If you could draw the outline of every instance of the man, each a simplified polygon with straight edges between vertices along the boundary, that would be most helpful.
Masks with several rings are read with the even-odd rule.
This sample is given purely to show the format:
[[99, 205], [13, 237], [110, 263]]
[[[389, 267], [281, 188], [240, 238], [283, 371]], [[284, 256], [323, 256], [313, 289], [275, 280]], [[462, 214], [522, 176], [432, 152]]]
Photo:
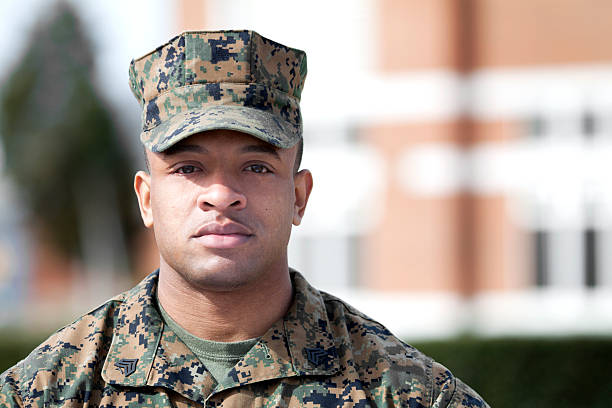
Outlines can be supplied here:
[[146, 148], [148, 172], [138, 171], [134, 184], [144, 225], [153, 229], [160, 254], [160, 268], [133, 289], [114, 298], [57, 332], [25, 359], [1, 376], [0, 406], [102, 406], [106, 407], [165, 406], [282, 406], [333, 407], [342, 406], [487, 407], [480, 397], [443, 367], [399, 340], [376, 322], [336, 298], [312, 288], [298, 272], [288, 269], [287, 248], [292, 225], [300, 225], [313, 184], [309, 170], [299, 170], [302, 130], [299, 101], [306, 74], [306, 55], [248, 31], [186, 32], [143, 57], [131, 62], [129, 84], [143, 108], [142, 142]]

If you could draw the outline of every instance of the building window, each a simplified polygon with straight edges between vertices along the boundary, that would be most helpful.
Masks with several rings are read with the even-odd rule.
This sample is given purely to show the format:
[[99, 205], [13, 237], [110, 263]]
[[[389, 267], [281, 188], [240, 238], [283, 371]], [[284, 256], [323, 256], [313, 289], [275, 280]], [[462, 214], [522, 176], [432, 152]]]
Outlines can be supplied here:
[[594, 227], [589, 227], [584, 230], [584, 282], [586, 287], [592, 288], [597, 285], [597, 244], [598, 234]]
[[539, 179], [539, 184], [531, 184], [526, 198], [530, 203], [531, 210], [535, 216], [528, 227], [531, 231], [532, 261], [531, 259], [533, 281], [537, 287], [593, 288], [605, 284], [606, 276], [601, 276], [606, 266], [607, 259], [603, 252], [607, 243], [606, 227], [596, 215], [594, 209], [606, 208], [606, 201], [597, 187], [598, 175], [587, 173], [596, 167], [588, 166], [594, 151], [600, 147], [601, 119], [590, 110], [584, 110], [581, 114], [553, 116], [537, 115], [527, 121], [526, 136], [527, 147], [541, 156], [541, 166], [546, 166], [546, 172], [533, 175]]
[[535, 281], [537, 287], [546, 287], [549, 283], [548, 271], [549, 267], [548, 233], [543, 230], [536, 230], [533, 234], [534, 252], [534, 259]]

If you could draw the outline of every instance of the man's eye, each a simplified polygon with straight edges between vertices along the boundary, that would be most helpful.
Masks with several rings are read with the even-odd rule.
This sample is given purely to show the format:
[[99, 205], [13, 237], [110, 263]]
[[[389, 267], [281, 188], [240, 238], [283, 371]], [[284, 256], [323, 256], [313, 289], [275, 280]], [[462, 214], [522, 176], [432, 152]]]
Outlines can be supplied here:
[[191, 165], [184, 165], [177, 169], [176, 172], [179, 174], [189, 174], [193, 173], [197, 171], [197, 169], [195, 166]]
[[256, 173], [269, 173], [270, 171], [266, 166], [258, 164], [252, 164], [254, 165], [250, 165], [245, 169]]

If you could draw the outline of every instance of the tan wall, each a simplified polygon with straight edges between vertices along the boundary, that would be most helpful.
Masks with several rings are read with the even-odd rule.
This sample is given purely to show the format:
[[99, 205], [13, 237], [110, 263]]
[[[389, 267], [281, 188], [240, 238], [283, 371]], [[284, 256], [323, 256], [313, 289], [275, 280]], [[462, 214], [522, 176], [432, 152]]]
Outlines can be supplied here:
[[379, 66], [382, 71], [397, 71], [419, 69], [456, 67], [463, 69], [486, 67], [515, 66], [588, 62], [612, 62], [612, 50], [607, 40], [612, 37], [612, 25], [609, 20], [612, 15], [612, 2], [608, 0], [383, 0], [378, 2], [379, 22]]
[[[602, 19], [592, 16], [596, 9], [600, 13], [609, 6], [598, 1], [591, 2], [592, 10], [579, 0], [512, 0], [384, 0], [379, 3], [380, 71], [405, 71], [417, 69], [442, 69], [471, 70], [483, 65], [503, 65], [566, 62], [576, 58], [606, 58], [612, 51], [601, 46], [601, 40], [589, 50], [584, 50], [584, 42], [592, 44], [608, 30], [612, 33], [612, 24], [602, 24]], [[499, 290], [524, 287], [530, 283], [527, 238], [509, 217], [509, 198], [500, 193], [495, 195], [463, 194], [442, 198], [428, 198], [411, 196], [393, 181], [386, 197], [387, 212], [381, 226], [366, 240], [367, 254], [365, 264], [367, 284], [380, 289], [423, 289], [460, 291], [467, 293], [483, 290]], [[503, 143], [521, 136], [520, 123], [458, 121], [454, 123], [441, 123], [390, 125], [368, 130], [366, 136], [393, 164], [399, 151], [423, 143], [444, 141], [470, 147], [484, 142]], [[583, 27], [573, 31], [569, 29], [568, 18]], [[592, 26], [587, 23], [594, 17], [597, 21]]]
[[470, 293], [486, 290], [499, 290], [524, 287], [530, 283], [526, 238], [510, 217], [509, 198], [502, 194], [490, 195], [459, 193], [450, 196], [428, 197], [412, 194], [400, 186], [394, 173], [400, 153], [423, 144], [443, 142], [466, 146], [482, 143], [505, 143], [520, 136], [520, 123], [504, 122], [468, 123], [464, 121], [377, 126], [364, 130], [362, 137], [386, 158], [391, 172], [390, 182], [384, 198], [386, 210], [380, 225], [364, 239], [363, 284], [367, 287], [385, 290], [445, 290]]
[[385, 197], [386, 208], [380, 225], [364, 239], [363, 284], [367, 287], [389, 290], [456, 290], [460, 284], [459, 277], [462, 260], [462, 228], [461, 223], [462, 201], [460, 196], [437, 198], [425, 198], [411, 194], [399, 185], [395, 174], [397, 161], [400, 153], [412, 147], [432, 142], [456, 142], [459, 123], [420, 123], [416, 124], [390, 125], [380, 126], [363, 130], [362, 138], [376, 148], [387, 161], [391, 175]]
[[457, 6], [458, 2], [451, 0], [382, 0], [377, 2], [379, 15], [379, 43], [380, 47], [377, 51], [379, 55], [379, 66], [382, 71], [397, 71], [455, 66], [458, 62], [457, 48], [454, 40], [458, 34]]
[[205, 30], [206, 16], [206, 0], [178, 0], [177, 15], [178, 13], [177, 24], [178, 32], [189, 31], [196, 31]]
[[[510, 217], [511, 198], [507, 197], [501, 193], [492, 195], [471, 195], [470, 205], [471, 217], [471, 263], [474, 291], [489, 290], [499, 290], [526, 287], [530, 281], [529, 273], [527, 237]], [[470, 144], [489, 143], [502, 144], [520, 137], [522, 124], [517, 122], [501, 121], [492, 122], [472, 122], [470, 132]]]
[[533, 280], [530, 276], [528, 237], [516, 224], [512, 223], [508, 215], [508, 198], [501, 196], [478, 196], [473, 199], [472, 210], [475, 215], [473, 227], [473, 269], [474, 291], [515, 289], [529, 286]]
[[609, 38], [612, 38], [612, 1], [606, 0], [469, 0], [473, 14], [474, 58], [474, 65], [491, 67], [582, 62], [593, 62], [612, 61], [612, 48], [609, 44]]

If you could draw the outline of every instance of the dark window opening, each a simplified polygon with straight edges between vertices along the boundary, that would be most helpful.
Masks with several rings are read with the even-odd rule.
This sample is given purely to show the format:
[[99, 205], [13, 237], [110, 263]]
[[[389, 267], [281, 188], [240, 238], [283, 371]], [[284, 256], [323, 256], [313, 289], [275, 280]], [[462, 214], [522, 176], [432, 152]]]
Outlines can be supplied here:
[[534, 236], [535, 266], [535, 274], [536, 286], [541, 287], [547, 286], [549, 283], [549, 272], [548, 245], [549, 235], [547, 232], [539, 230], [540, 231], [535, 231]]
[[540, 137], [544, 135], [546, 131], [546, 124], [544, 118], [540, 116], [535, 116], [529, 120], [528, 125], [528, 135], [531, 137], [536, 138]]
[[581, 120], [581, 131], [584, 138], [590, 138], [594, 136], [596, 129], [596, 119], [593, 113], [589, 111], [583, 113]]
[[597, 267], [596, 263], [597, 259], [597, 253], [596, 249], [597, 241], [597, 231], [593, 228], [587, 228], [584, 232], [584, 282], [587, 288], [591, 288], [595, 287], [597, 283]]

